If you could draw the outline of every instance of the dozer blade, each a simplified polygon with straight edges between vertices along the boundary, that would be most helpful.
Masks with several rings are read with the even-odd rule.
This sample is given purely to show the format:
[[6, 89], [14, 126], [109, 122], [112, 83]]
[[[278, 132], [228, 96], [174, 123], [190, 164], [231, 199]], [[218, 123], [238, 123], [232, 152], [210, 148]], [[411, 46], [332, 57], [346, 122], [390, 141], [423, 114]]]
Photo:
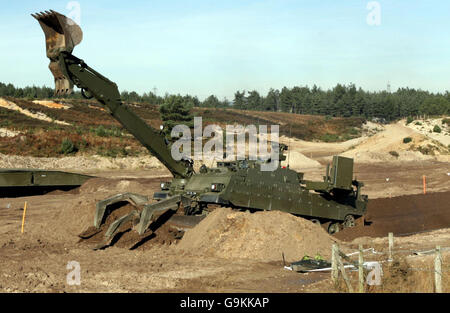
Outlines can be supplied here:
[[104, 221], [105, 212], [107, 207], [115, 203], [126, 201], [136, 207], [140, 207], [149, 201], [148, 197], [143, 195], [132, 193], [121, 193], [110, 197], [104, 200], [97, 202], [96, 206], [96, 210], [94, 218], [94, 228], [99, 229], [101, 225]]
[[184, 199], [181, 195], [176, 195], [155, 203], [149, 204], [144, 206], [144, 208], [141, 213], [140, 220], [136, 227], [138, 234], [142, 236], [159, 215], [164, 212], [168, 210], [175, 212]]
[[61, 52], [65, 52], [72, 53], [74, 47], [82, 41], [83, 34], [81, 28], [71, 19], [57, 12], [52, 10], [39, 13], [31, 14], [39, 23], [44, 32], [46, 40], [46, 53], [51, 62], [50, 63], [49, 68], [54, 77], [55, 83], [55, 95], [63, 95], [73, 93], [73, 83], [65, 77], [58, 63], [58, 57]]
[[[133, 230], [137, 232], [130, 247], [130, 250], [138, 245], [145, 239], [152, 236], [153, 232], [166, 222], [170, 223], [170, 219], [178, 209], [180, 204], [187, 205], [190, 200], [180, 195], [173, 196], [155, 203], [143, 205], [148, 201], [147, 197], [141, 195], [130, 193], [125, 193], [113, 196], [97, 203], [94, 226], [79, 235], [82, 239], [87, 239], [105, 230], [104, 226], [108, 226], [101, 242], [94, 247], [94, 250], [102, 249], [113, 244], [116, 235]], [[106, 208], [109, 206], [123, 201], [130, 202], [136, 209], [127, 214], [122, 216], [113, 222], [109, 226], [104, 225]], [[193, 221], [189, 220], [188, 224], [194, 224], [198, 222], [197, 220]], [[182, 220], [175, 223], [183, 227]], [[171, 211], [173, 214], [166, 214], [167, 211]]]
[[105, 233], [103, 241], [94, 247], [94, 250], [102, 249], [110, 245], [115, 236], [119, 231], [120, 230], [122, 225], [126, 224], [128, 222], [132, 221], [133, 224], [135, 224], [139, 221], [140, 215], [138, 211], [134, 210], [133, 211], [126, 215], [125, 215], [113, 222]]

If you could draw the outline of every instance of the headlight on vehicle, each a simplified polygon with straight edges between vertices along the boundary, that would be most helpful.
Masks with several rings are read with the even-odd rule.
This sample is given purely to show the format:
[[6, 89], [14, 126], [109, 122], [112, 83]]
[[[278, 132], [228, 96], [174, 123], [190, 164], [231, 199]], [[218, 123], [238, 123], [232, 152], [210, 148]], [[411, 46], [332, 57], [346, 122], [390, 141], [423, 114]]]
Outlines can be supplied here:
[[161, 190], [169, 190], [171, 183], [169, 182], [164, 182], [160, 184]]
[[211, 186], [211, 191], [214, 192], [221, 192], [224, 188], [225, 187], [224, 184], [218, 183], [213, 183]]

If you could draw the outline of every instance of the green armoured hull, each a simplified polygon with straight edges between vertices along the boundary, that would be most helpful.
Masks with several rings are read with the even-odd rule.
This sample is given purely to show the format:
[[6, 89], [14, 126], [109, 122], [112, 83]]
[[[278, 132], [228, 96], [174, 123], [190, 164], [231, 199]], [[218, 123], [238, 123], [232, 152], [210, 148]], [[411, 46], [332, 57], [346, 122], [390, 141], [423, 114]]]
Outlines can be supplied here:
[[[240, 168], [238, 161], [235, 167], [225, 166], [221, 164], [218, 168], [204, 169], [203, 173], [197, 173], [188, 179], [175, 179], [170, 183], [166, 183], [162, 191], [154, 193], [154, 199], [160, 200], [175, 195], [182, 195], [192, 200], [197, 209], [201, 209], [211, 204], [251, 210], [279, 210], [322, 222], [333, 221], [343, 222], [348, 215], [357, 218], [363, 216], [366, 211], [368, 201], [367, 196], [360, 194], [362, 183], [352, 180], [353, 160], [335, 156], [333, 160], [333, 172], [331, 176], [327, 173], [322, 182], [316, 182], [303, 180], [303, 174], [287, 168], [279, 167], [273, 171], [261, 171], [257, 163], [251, 163], [247, 162], [245, 168]], [[217, 187], [212, 191], [213, 185]], [[357, 189], [353, 188], [352, 183]]]

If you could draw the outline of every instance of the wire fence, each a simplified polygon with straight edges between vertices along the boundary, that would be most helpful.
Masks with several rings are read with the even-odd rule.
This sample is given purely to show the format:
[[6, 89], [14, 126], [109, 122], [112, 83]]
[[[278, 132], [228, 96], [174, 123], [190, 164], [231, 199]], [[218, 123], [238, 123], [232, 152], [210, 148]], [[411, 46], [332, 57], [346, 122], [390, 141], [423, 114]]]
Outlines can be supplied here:
[[[336, 288], [339, 284], [339, 279], [342, 277], [349, 292], [353, 292], [352, 284], [358, 283], [359, 288], [359, 292], [365, 292], [366, 285], [373, 286], [378, 286], [383, 285], [383, 271], [382, 269], [384, 265], [391, 265], [395, 263], [393, 246], [394, 238], [392, 233], [389, 234], [389, 245], [388, 252], [377, 251], [373, 248], [363, 249], [361, 244], [358, 251], [346, 254], [343, 253], [335, 243], [332, 247], [332, 255], [331, 274], [331, 278]], [[445, 273], [450, 273], [450, 265], [443, 264], [442, 251], [449, 251], [450, 247], [444, 247], [436, 246], [436, 249], [421, 251], [410, 249], [403, 249], [395, 250], [396, 258], [398, 254], [405, 254], [412, 257], [419, 256], [434, 256], [434, 264], [428, 267], [421, 267], [408, 265], [405, 271], [428, 273], [434, 275], [434, 292], [441, 293], [443, 289], [443, 281]], [[369, 252], [373, 255], [389, 257], [381, 260], [371, 261], [363, 261]], [[352, 276], [345, 273], [346, 269], [350, 272], [354, 271], [358, 271], [358, 280]], [[359, 257], [358, 261], [351, 260], [351, 257], [357, 255]], [[343, 263], [343, 260], [347, 261], [347, 264]]]

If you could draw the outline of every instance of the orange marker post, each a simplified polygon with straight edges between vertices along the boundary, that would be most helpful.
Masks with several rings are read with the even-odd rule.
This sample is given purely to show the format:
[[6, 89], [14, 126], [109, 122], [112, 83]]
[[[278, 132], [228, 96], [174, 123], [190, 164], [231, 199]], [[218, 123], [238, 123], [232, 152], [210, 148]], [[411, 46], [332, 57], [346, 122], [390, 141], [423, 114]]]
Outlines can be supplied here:
[[427, 176], [423, 175], [423, 193], [426, 194], [426, 177]]
[[24, 207], [24, 209], [22, 221], [21, 233], [25, 232], [24, 231], [24, 227], [26, 212], [27, 206], [27, 202], [25, 202]]

